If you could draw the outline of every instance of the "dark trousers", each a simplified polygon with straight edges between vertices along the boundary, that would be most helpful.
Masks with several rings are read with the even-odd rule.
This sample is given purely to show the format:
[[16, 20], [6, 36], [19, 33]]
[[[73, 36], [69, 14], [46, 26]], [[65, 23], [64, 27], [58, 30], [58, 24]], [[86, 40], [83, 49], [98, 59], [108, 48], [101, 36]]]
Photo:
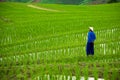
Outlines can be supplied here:
[[89, 55], [94, 55], [94, 43], [92, 42], [89, 43], [88, 41], [86, 48], [87, 57]]

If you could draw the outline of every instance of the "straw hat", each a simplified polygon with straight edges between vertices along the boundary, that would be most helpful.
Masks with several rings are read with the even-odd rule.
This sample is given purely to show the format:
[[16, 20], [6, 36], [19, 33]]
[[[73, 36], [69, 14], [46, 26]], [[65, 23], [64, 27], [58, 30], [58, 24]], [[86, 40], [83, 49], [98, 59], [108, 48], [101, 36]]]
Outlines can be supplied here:
[[89, 27], [90, 30], [93, 31], [93, 27]]

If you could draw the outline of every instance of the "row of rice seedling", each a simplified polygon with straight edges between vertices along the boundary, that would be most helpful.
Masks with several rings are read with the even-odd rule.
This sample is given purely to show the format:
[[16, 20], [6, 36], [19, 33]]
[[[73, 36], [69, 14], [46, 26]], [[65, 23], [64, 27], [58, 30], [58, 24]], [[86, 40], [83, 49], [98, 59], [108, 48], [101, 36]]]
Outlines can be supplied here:
[[[45, 31], [44, 27], [43, 29], [42, 28], [38, 28], [42, 26], [33, 25], [33, 26], [30, 25], [27, 29], [26, 27], [29, 25], [24, 26], [24, 29], [20, 29], [20, 28], [22, 25], [17, 27], [17, 28], [16, 30], [13, 26], [15, 25], [11, 26], [12, 27], [14, 28], [10, 30], [8, 27], [8, 30], [6, 31], [3, 32], [5, 33], [2, 33], [2, 37], [3, 36], [1, 40], [1, 45], [13, 44], [11, 43], [15, 44], [13, 43], [18, 42], [27, 41], [23, 39], [27, 39], [28, 41], [32, 39], [33, 38], [34, 39], [36, 35], [36, 37], [40, 37], [41, 39], [41, 34], [45, 33], [56, 34], [56, 30], [57, 32], [56, 27], [53, 32], [53, 29], [50, 27], [54, 26], [53, 27], [56, 25], [60, 25], [59, 24], [51, 22], [50, 23], [51, 24], [54, 24], [52, 25], [48, 25], [49, 23], [48, 23], [43, 22], [47, 25], [43, 25], [44, 26], [49, 26], [50, 28], [51, 29], [47, 31], [49, 32]], [[68, 24], [70, 23], [68, 23], [65, 25], [63, 25], [63, 27], [67, 26], [70, 27], [72, 26], [67, 25]], [[87, 27], [89, 26], [86, 26], [86, 30], [84, 31], [87, 31]], [[94, 29], [98, 29], [97, 26], [95, 26], [96, 28]], [[11, 32], [6, 32], [9, 30], [12, 32], [10, 33]], [[39, 29], [37, 30], [34, 29], [37, 28]], [[111, 32], [109, 30], [106, 32]], [[36, 27], [35, 28], [30, 28], [33, 27], [34, 27]], [[82, 31], [81, 30], [79, 27], [80, 30], [78, 31]], [[64, 22], [60, 23], [63, 24], [63, 23]], [[103, 29], [102, 33], [104, 31]], [[40, 34], [40, 36], [37, 35]], [[78, 22], [77, 25], [78, 27]], [[30, 24], [29, 22], [28, 24]], [[38, 25], [40, 25], [39, 23]], [[43, 31], [41, 31], [42, 29]], [[12, 31], [13, 30], [15, 31]], [[42, 32], [44, 33], [41, 33]]]
[[[85, 76], [85, 78], [87, 78], [91, 76], [97, 78], [105, 78], [106, 80], [110, 79], [114, 80], [115, 79], [119, 80], [119, 67], [120, 67], [117, 62], [116, 64], [114, 62], [112, 63], [108, 66], [108, 68], [105, 64], [107, 63], [104, 63], [103, 67], [101, 62], [100, 64], [99, 62], [99, 65], [95, 64], [95, 66], [96, 66], [99, 68], [92, 67], [94, 68], [90, 68], [90, 66], [93, 66], [89, 64], [89, 66], [88, 64], [89, 68], [85, 65], [83, 64], [85, 64], [84, 62], [81, 66], [79, 63], [80, 66], [76, 68], [76, 67], [71, 67], [72, 64], [67, 65], [67, 63], [65, 67], [64, 64], [62, 68], [62, 64], [59, 64], [59, 66], [55, 66], [58, 65], [53, 63], [49, 65], [47, 64], [43, 66], [42, 65], [38, 66], [40, 65], [35, 65], [31, 66], [33, 65], [21, 66], [20, 65], [14, 66], [9, 66], [5, 67], [5, 66], [0, 69], [2, 73], [1, 74], [1, 79], [9, 79], [7, 78], [13, 79], [17, 79], [21, 78], [26, 79], [32, 78], [32, 77], [37, 78], [39, 77], [43, 79], [41, 80], [47, 80], [49, 79], [45, 79], [44, 76], [45, 75], [47, 74], [50, 75], [52, 80], [56, 78], [55, 77], [57, 77], [57, 75], [65, 75], [66, 77], [71, 76], [69, 77], [73, 78], [71, 77], [76, 75], [78, 80], [80, 77], [81, 76]], [[113, 67], [110, 67], [111, 64], [112, 64]], [[74, 64], [74, 66], [78, 65], [76, 64]], [[116, 65], [118, 66], [118, 68], [115, 66]], [[101, 67], [100, 69], [99, 67], [100, 65]], [[56, 76], [53, 77], [53, 75], [54, 75]], [[13, 74], [14, 72], [14, 76]], [[58, 80], [60, 80], [59, 78]], [[64, 78], [63, 80], [65, 80]], [[78, 71], [79, 70], [81, 71]]]
[[[96, 47], [95, 51], [96, 49], [96, 55], [99, 54], [103, 55], [104, 53], [104, 55], [108, 53], [109, 52], [108, 56], [110, 54], [119, 54], [119, 42], [115, 42], [117, 43], [105, 44], [96, 45], [95, 49]], [[71, 54], [76, 53], [81, 55], [85, 55], [85, 47], [82, 47], [70, 48], [69, 47], [65, 49], [52, 50], [44, 51], [39, 53], [47, 53], [45, 54], [49, 53], [53, 53], [57, 54], [57, 53], [61, 54], [62, 53], [67, 54]], [[114, 47], [109, 47], [109, 46], [113, 45], [111, 46], [115, 45], [116, 47], [114, 49], [110, 49]], [[99, 50], [97, 49], [100, 48]], [[38, 53], [40, 52], [35, 52]], [[31, 54], [32, 56], [32, 53], [30, 53]], [[15, 54], [14, 56], [16, 56]], [[17, 55], [18, 55], [18, 54], [17, 53]], [[27, 53], [27, 55], [28, 55], [28, 54]], [[33, 55], [34, 55], [35, 54], [33, 54]]]
[[[15, 53], [22, 53], [23, 51], [27, 51], [36, 49], [36, 50], [41, 51], [45, 50], [54, 49], [60, 48], [64, 46], [68, 47], [75, 46], [79, 46], [83, 45], [85, 46], [87, 39], [87, 33], [75, 33], [73, 34], [68, 34], [60, 36], [50, 37], [52, 38], [47, 38], [42, 40], [38, 39], [33, 41], [28, 42], [24, 42], [20, 44], [14, 45], [13, 45], [6, 47], [3, 46], [3, 48], [1, 52], [2, 52], [4, 56], [5, 55], [12, 53], [12, 54]], [[106, 47], [105, 43], [108, 43], [112, 41], [116, 41], [116, 43], [119, 39], [119, 37], [117, 37], [119, 33], [119, 28], [117, 28], [113, 29], [105, 30], [101, 31], [97, 31], [95, 32], [97, 37], [96, 44], [98, 44], [99, 42], [100, 46], [100, 47], [104, 48], [104, 55], [105, 53], [105, 45]], [[110, 52], [109, 48], [110, 47], [107, 48]], [[119, 46], [117, 50], [119, 51]], [[108, 38], [111, 38], [109, 41]], [[119, 42], [116, 44], [119, 45]], [[7, 54], [4, 54], [5, 52]], [[114, 48], [116, 48], [115, 46]], [[2, 54], [0, 55], [2, 56]], [[102, 34], [103, 33], [105, 34]], [[113, 44], [114, 46], [114, 43]], [[114, 52], [115, 54], [115, 51]]]
[[[79, 46], [81, 47], [70, 47], [58, 49], [45, 51], [39, 52], [26, 53], [22, 55], [15, 54], [11, 56], [8, 55], [8, 56], [0, 58], [1, 65], [14, 65], [19, 64], [19, 65], [23, 64], [21, 65], [26, 64], [32, 64], [36, 63], [34, 64], [47, 63], [54, 62], [54, 60], [57, 62], [62, 60], [62, 58], [64, 63], [64, 59], [68, 60], [68, 62], [71, 61], [69, 62], [79, 61], [77, 60], [82, 61], [82, 60], [85, 61], [83, 60], [87, 61], [87, 59], [83, 58], [80, 57], [84, 57], [86, 55], [85, 52], [85, 47], [83, 46]], [[97, 58], [94, 58], [98, 60], [99, 63], [99, 58], [101, 62], [108, 62], [112, 61], [111, 59], [113, 59], [114, 62], [116, 59], [116, 61], [120, 60], [119, 55], [119, 42], [114, 42], [116, 43], [106, 44], [106, 46], [102, 45], [102, 47], [100, 47], [100, 50], [98, 50], [99, 46], [101, 46], [101, 44], [98, 44], [98, 47], [96, 44], [95, 49], [96, 47], [95, 52], [95, 56], [98, 56]], [[116, 55], [115, 56], [115, 58], [113, 57], [113, 58], [111, 57], [107, 59], [107, 57], [105, 57], [101, 58], [103, 57], [99, 57], [104, 55], [109, 56], [113, 55], [112, 56]], [[113, 47], [113, 45], [117, 47], [112, 50], [112, 47], [107, 47], [107, 46], [111, 45], [110, 46], [112, 45]], [[75, 59], [72, 58], [77, 58]], [[88, 60], [89, 62], [89, 57]], [[117, 57], [118, 55], [118, 59]], [[110, 54], [107, 54], [108, 53]], [[79, 59], [80, 58], [82, 59]], [[94, 62], [94, 59], [93, 60]]]
[[[9, 66], [10, 65], [11, 66], [11, 65], [16, 65], [16, 64], [23, 65], [23, 64], [29, 64], [30, 65], [30, 64], [34, 64], [34, 63], [37, 64], [37, 63], [40, 64], [40, 63], [50, 63], [50, 62], [54, 62], [55, 59], [55, 62], [61, 61], [61, 59], [68, 58], [68, 61], [73, 62], [79, 60], [82, 61], [83, 60], [86, 60], [82, 58], [81, 60], [79, 59], [79, 56], [81, 58], [81, 56], [85, 56], [85, 46], [75, 47], [73, 46], [73, 47], [66, 47], [66, 48], [55, 49], [55, 50], [48, 50], [49, 51], [35, 52], [35, 53], [28, 53], [28, 54], [25, 53], [25, 54], [22, 55], [15, 54], [11, 56], [8, 55], [8, 56], [0, 58], [1, 66], [8, 65]], [[111, 42], [111, 43], [106, 43], [106, 44], [104, 43], [104, 44], [97, 44], [95, 46], [96, 49], [95, 49], [95, 55], [97, 55], [97, 56], [101, 56], [101, 55], [110, 55], [111, 56], [112, 55], [113, 56], [113, 55], [116, 55], [117, 56], [118, 55], [118, 58], [116, 57], [115, 58], [106, 59], [107, 57], [104, 57], [102, 58], [100, 57], [100, 60], [98, 60], [99, 58], [96, 58], [98, 60], [98, 62], [101, 61], [101, 62], [109, 62], [113, 60], [113, 61], [119, 61], [120, 59], [119, 59], [119, 42]], [[77, 59], [72, 59], [72, 58], [77, 58]], [[91, 60], [88, 59], [88, 61], [91, 61]], [[116, 46], [116, 47], [113, 47], [113, 46]], [[101, 48], [98, 50], [98, 48]], [[94, 59], [92, 61], [94, 61]], [[69, 59], [69, 58], [71, 58]], [[106, 58], [104, 59], [104, 58]], [[111, 60], [111, 59], [113, 59]], [[109, 54], [108, 53], [109, 53]], [[117, 59], [116, 58], [117, 58]], [[67, 60], [67, 59], [66, 59]], [[73, 61], [72, 61], [73, 60]], [[64, 61], [63, 62], [64, 62]]]
[[[96, 79], [102, 78], [102, 79], [104, 78], [106, 80], [110, 79], [114, 80], [115, 79], [119, 80], [120, 78], [118, 75], [119, 75], [119, 67], [118, 63], [116, 63], [112, 62], [111, 64], [101, 63], [86, 63], [88, 62], [84, 63], [85, 62], [81, 63], [75, 63], [71, 64], [73, 63], [68, 64], [60, 63], [62, 64], [52, 63], [52, 64], [31, 65], [30, 66], [28, 65], [18, 66], [20, 65], [16, 66], [0, 67], [2, 69], [0, 69], [2, 73], [1, 74], [1, 78], [4, 79], [9, 79], [7, 78], [14, 79], [20, 79], [18, 78], [28, 79], [30, 78], [31, 79], [33, 78], [39, 80], [40, 77], [43, 80], [54, 80], [58, 79], [56, 80], [61, 80], [60, 78], [61, 76], [65, 76], [67, 78], [62, 77], [63, 80], [65, 80], [69, 78], [73, 78], [73, 76], [78, 80], [83, 77], [86, 79], [89, 79], [87, 78], [92, 77]], [[51, 77], [46, 77], [46, 75], [48, 75]], [[114, 66], [117, 65], [118, 67]], [[60, 77], [59, 78], [59, 79], [56, 78]], [[14, 76], [13, 74], [14, 72]]]

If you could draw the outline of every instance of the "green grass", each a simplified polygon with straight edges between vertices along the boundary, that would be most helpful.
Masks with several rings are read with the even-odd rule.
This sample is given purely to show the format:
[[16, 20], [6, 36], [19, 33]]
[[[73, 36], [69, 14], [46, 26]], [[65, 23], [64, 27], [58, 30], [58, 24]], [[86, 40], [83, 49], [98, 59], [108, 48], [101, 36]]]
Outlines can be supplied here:
[[[47, 80], [47, 77], [44, 76], [49, 74], [52, 80], [56, 80], [56, 79], [60, 80], [60, 75], [70, 76], [76, 76], [78, 80], [79, 78], [84, 76], [86, 80], [90, 75], [96, 79], [99, 77], [103, 78], [107, 80], [109, 79], [113, 79], [119, 80], [120, 78], [118, 75], [120, 74], [120, 37], [119, 38], [120, 30], [120, 3], [113, 4], [93, 5], [82, 5], [84, 6], [76, 5], [68, 5], [46, 4], [32, 4], [34, 5], [51, 9], [60, 10], [60, 12], [53, 12], [35, 9], [33, 8], [27, 7], [28, 3], [19, 3], [1, 2], [0, 5], [0, 78], [4, 80], [29, 79], [35, 79], [42, 78], [42, 80]], [[93, 26], [97, 38], [95, 42], [95, 53], [94, 57], [86, 57], [85, 46], [86, 46], [88, 27]]]

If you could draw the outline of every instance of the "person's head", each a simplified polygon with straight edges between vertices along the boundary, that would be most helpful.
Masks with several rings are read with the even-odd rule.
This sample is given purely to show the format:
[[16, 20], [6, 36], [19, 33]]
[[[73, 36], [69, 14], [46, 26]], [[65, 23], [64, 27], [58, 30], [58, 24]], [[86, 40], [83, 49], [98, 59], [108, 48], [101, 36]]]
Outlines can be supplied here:
[[93, 31], [93, 27], [89, 27], [89, 31]]

